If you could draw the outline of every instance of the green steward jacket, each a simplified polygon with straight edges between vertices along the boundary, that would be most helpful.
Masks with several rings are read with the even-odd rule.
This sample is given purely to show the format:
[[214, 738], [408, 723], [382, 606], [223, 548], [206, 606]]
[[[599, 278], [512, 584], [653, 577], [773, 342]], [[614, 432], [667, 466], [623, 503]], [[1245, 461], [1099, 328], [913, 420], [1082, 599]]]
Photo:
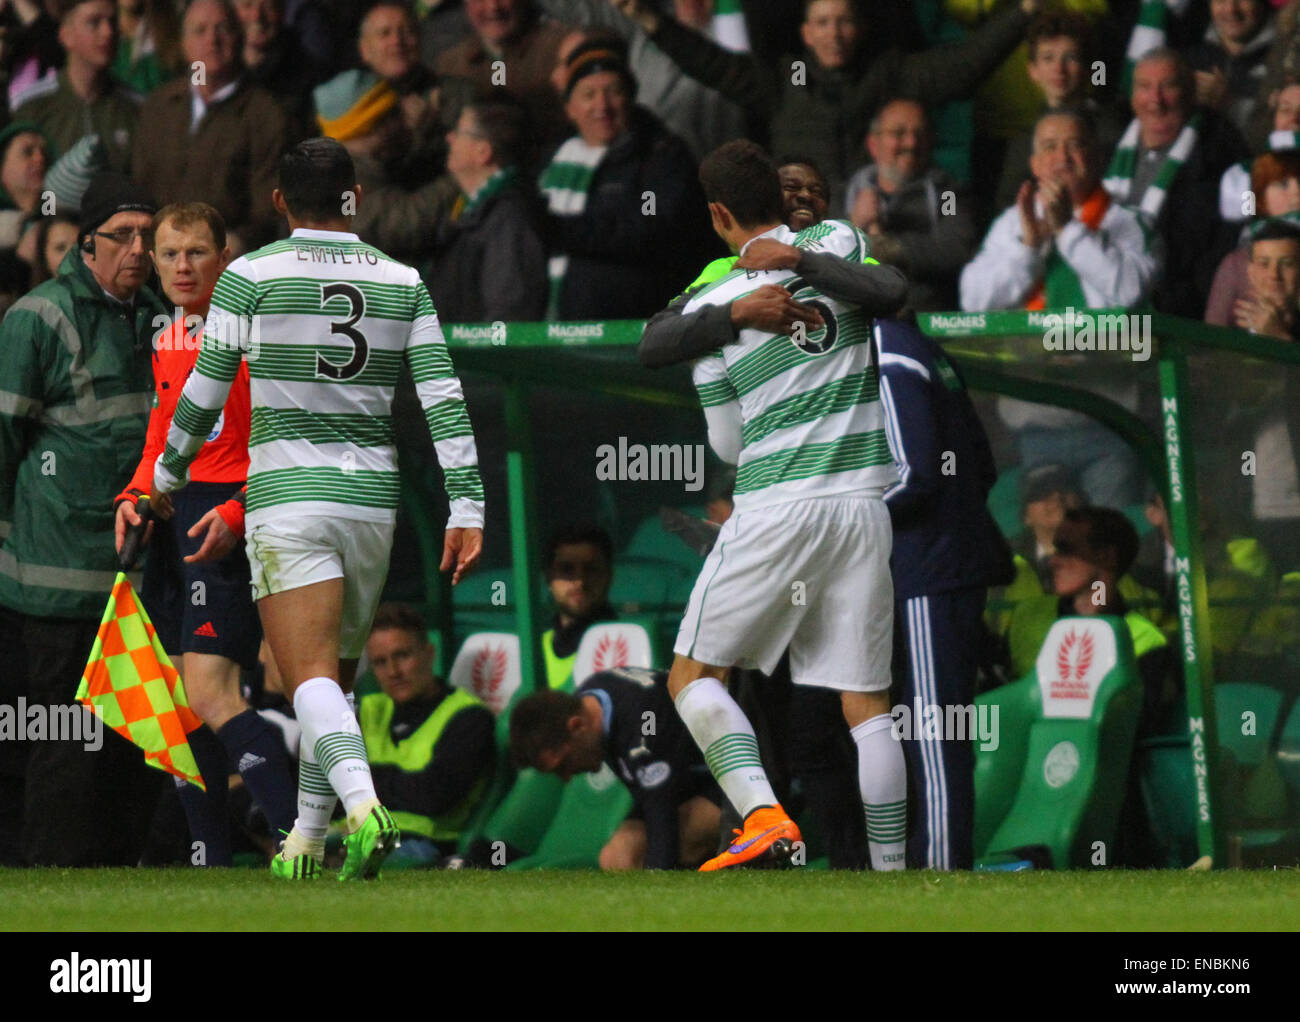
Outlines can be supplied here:
[[53, 277], [14, 304], [0, 325], [0, 605], [34, 616], [99, 620], [118, 569], [114, 541], [114, 498], [129, 481], [143, 449], [148, 416], [153, 398], [152, 337], [171, 318], [149, 287], [141, 288], [130, 309], [107, 295], [85, 265], [79, 248], [71, 249]]

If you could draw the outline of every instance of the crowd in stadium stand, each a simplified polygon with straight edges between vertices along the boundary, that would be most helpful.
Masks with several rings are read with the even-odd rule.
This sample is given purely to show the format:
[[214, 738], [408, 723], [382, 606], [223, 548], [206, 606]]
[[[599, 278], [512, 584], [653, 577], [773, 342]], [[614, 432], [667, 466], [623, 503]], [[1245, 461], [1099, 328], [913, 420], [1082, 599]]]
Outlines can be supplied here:
[[[1134, 2], [1020, 0], [984, 5], [973, 22], [965, 3], [768, 3], [629, 0], [483, 0], [363, 4], [333, 0], [205, 0], [201, 3], [17, 0], [8, 6], [1, 59], [8, 121], [2, 136], [0, 247], [24, 260], [3, 262], [5, 293], [18, 296], [44, 274], [35, 232], [53, 216], [75, 216], [84, 187], [99, 168], [127, 170], [160, 201], [207, 201], [223, 213], [236, 255], [285, 232], [269, 205], [277, 157], [291, 143], [321, 131], [347, 144], [367, 195], [355, 223], [362, 238], [421, 268], [446, 320], [551, 317], [638, 317], [662, 308], [715, 249], [692, 169], [704, 152], [744, 135], [818, 169], [830, 211], [868, 231], [878, 256], [906, 268], [912, 283], [909, 311], [956, 307], [958, 279], [988, 227], [984, 257], [999, 261], [1003, 234], [1018, 243], [1020, 206], [1052, 229], [1021, 253], [1027, 293], [962, 295], [967, 307], [1021, 307], [1041, 300], [1039, 283], [1065, 285], [1043, 263], [1065, 264], [1087, 304], [1132, 305], [1226, 323], [1247, 291], [1241, 227], [1297, 211], [1295, 136], [1300, 85], [1295, 4], [1194, 2], [1170, 5], [1153, 29]], [[1087, 147], [1073, 204], [1043, 178], [1065, 174], [1034, 146], [1039, 114], [1070, 113]], [[1130, 209], [1144, 212], [1143, 258], [1124, 259], [1101, 281], [1078, 265], [1103, 216], [1135, 223]], [[975, 98], [975, 138], [955, 127], [949, 101]], [[455, 299], [477, 284], [503, 304]], [[519, 277], [515, 288], [484, 286], [482, 275]], [[540, 253], [549, 256], [547, 282], [536, 273]], [[940, 31], [966, 22], [954, 43]]]
[[[1300, 339], [1300, 0], [428, 0], [8, 0], [0, 5], [0, 314], [37, 285], [79, 263], [78, 230], [92, 182], [108, 171], [124, 173], [158, 204], [205, 201], [221, 213], [234, 257], [288, 234], [270, 199], [281, 154], [301, 139], [324, 133], [346, 146], [358, 172], [354, 227], [360, 238], [420, 270], [443, 322], [650, 318], [722, 252], [696, 174], [700, 158], [729, 139], [753, 138], [778, 158], [792, 224], [844, 217], [866, 233], [874, 258], [903, 270], [909, 283], [900, 319], [924, 311], [1114, 307], [1167, 313], [1289, 341]], [[1016, 542], [1017, 578], [1002, 592], [1017, 608], [986, 618], [1005, 646], [1007, 669], [1019, 678], [1062, 605], [1081, 598], [1048, 564], [1064, 545], [1102, 557], [1122, 617], [1129, 601], [1151, 596], [1160, 637], [1145, 636], [1146, 729], [1168, 728], [1177, 703], [1164, 641], [1175, 630], [1168, 518], [1129, 447], [1082, 413], [1000, 397], [996, 408], [1020, 459], [1024, 533]], [[1211, 590], [1239, 598], [1300, 570], [1299, 422], [1293, 393], [1247, 437], [1262, 463], [1254, 482], [1254, 555], [1213, 513], [1204, 517]], [[564, 684], [583, 629], [615, 614], [605, 602], [614, 550], [602, 534], [561, 534], [545, 560], [559, 615], [543, 643], [549, 687]], [[486, 720], [457, 707], [474, 763], [412, 803], [431, 843], [468, 818], [467, 793], [486, 787]], [[362, 727], [438, 704], [444, 688], [389, 692], [387, 653], [371, 654], [390, 703], [363, 708]], [[1272, 642], [1267, 621], [1232, 622], [1215, 630], [1216, 656]], [[1149, 549], [1098, 508], [1143, 507], [1154, 527]], [[586, 575], [599, 595], [579, 612], [565, 609], [564, 582]], [[1137, 382], [1117, 377], [1106, 396], [1137, 412]], [[394, 642], [416, 629], [396, 610], [380, 621]], [[475, 854], [486, 864], [497, 836], [489, 825]], [[90, 605], [50, 614], [99, 618]], [[423, 852], [430, 862], [451, 849], [446, 841]], [[1, 841], [0, 858], [18, 859], [13, 841]], [[1141, 585], [1121, 579], [1136, 558]]]

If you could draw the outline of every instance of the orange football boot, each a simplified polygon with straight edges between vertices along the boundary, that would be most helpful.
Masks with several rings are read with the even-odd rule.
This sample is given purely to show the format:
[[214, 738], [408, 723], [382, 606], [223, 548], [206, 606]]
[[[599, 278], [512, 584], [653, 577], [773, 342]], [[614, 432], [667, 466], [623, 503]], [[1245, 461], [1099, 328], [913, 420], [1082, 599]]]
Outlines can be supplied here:
[[735, 832], [736, 838], [725, 851], [704, 863], [699, 871], [713, 871], [749, 863], [763, 857], [773, 860], [787, 860], [794, 851], [795, 843], [802, 840], [800, 830], [779, 805], [754, 809], [746, 819], [743, 830]]

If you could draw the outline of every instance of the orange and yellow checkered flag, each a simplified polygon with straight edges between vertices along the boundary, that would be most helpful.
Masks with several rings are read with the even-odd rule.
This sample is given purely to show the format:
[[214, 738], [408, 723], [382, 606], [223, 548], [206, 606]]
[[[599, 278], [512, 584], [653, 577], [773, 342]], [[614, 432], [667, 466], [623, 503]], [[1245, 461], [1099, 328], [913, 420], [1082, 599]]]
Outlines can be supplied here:
[[143, 749], [147, 763], [206, 789], [186, 736], [203, 723], [189, 707], [181, 678], [157, 638], [155, 630], [124, 572], [118, 574], [76, 696], [117, 733]]

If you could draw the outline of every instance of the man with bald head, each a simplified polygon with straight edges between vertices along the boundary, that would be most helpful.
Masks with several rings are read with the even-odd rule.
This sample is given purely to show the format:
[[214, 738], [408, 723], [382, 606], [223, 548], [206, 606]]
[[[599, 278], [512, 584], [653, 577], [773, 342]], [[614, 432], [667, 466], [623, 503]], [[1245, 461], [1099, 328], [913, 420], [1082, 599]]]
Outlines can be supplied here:
[[551, 76], [557, 62], [557, 51], [569, 28], [554, 21], [542, 22], [532, 0], [465, 0], [465, 13], [473, 32], [467, 39], [439, 54], [434, 68], [440, 76], [452, 76], [470, 81], [482, 92], [504, 89], [523, 101], [528, 111], [539, 150], [558, 143], [568, 136], [570, 129], [561, 106], [555, 102]]
[[213, 205], [227, 222], [229, 243], [235, 255], [273, 238], [279, 223], [269, 200], [276, 183], [278, 160], [289, 141], [284, 110], [269, 93], [243, 79], [240, 25], [229, 0], [195, 0], [184, 13], [181, 43], [189, 73], [157, 89], [146, 99], [134, 142], [133, 175], [163, 203], [201, 199]]
[[924, 106], [913, 99], [897, 98], [888, 101], [873, 117], [864, 144], [873, 162], [859, 169], [849, 181], [847, 200], [850, 221], [867, 233], [876, 259], [899, 265], [909, 277], [907, 308], [915, 312], [953, 309], [957, 296], [957, 277], [978, 240], [971, 198], [941, 169], [930, 164], [934, 135]]

